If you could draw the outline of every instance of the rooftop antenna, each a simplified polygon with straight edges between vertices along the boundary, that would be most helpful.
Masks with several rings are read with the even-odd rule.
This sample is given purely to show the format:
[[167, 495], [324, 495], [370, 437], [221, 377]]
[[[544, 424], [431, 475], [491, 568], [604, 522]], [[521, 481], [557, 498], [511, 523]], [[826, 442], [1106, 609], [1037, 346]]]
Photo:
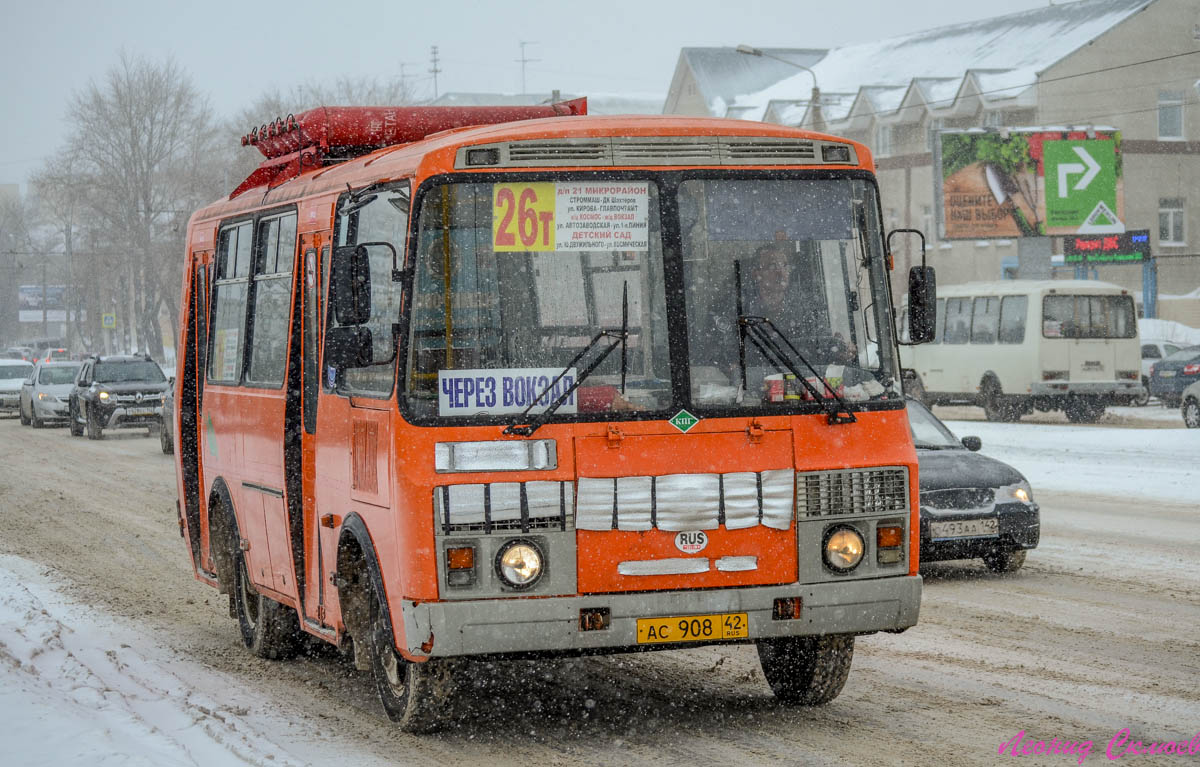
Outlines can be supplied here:
[[438, 67], [439, 61], [438, 50], [438, 46], [431, 46], [431, 62], [432, 66], [429, 72], [433, 75], [434, 95], [434, 99], [436, 100], [438, 96], [438, 91], [437, 76], [442, 70]]
[[521, 58], [513, 61], [521, 64], [522, 82], [522, 95], [526, 95], [526, 64], [529, 62], [537, 62], [541, 59], [531, 59], [526, 57], [525, 46], [538, 43], [530, 41], [520, 41], [519, 44], [521, 51]]

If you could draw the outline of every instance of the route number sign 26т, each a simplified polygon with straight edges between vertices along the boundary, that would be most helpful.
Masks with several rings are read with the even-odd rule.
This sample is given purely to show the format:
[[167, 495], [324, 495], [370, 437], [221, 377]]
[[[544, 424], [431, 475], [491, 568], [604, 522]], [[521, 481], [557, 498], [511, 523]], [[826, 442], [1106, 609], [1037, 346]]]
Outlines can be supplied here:
[[646, 251], [648, 247], [648, 182], [587, 182], [547, 183], [494, 184], [492, 217], [493, 251], [501, 252], [599, 250]]

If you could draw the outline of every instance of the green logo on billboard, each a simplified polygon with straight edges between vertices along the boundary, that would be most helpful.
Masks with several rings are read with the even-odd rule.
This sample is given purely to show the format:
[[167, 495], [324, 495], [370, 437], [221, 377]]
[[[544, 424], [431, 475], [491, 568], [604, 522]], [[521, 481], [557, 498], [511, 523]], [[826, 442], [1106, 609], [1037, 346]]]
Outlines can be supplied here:
[[1119, 172], [1115, 140], [1051, 140], [1044, 143], [1044, 177], [1047, 233], [1113, 233], [1123, 231], [1124, 227], [1118, 216], [1119, 207], [1117, 191]]
[[683, 409], [671, 418], [668, 422], [683, 433], [687, 432], [697, 424], [700, 419]]

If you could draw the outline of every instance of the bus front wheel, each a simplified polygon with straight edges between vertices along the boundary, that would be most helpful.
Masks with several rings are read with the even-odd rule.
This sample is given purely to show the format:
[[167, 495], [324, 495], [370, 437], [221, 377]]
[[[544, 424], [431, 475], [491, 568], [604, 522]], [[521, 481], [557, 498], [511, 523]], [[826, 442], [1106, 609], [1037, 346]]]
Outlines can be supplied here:
[[399, 725], [402, 730], [412, 733], [428, 733], [440, 726], [441, 712], [453, 684], [450, 661], [437, 659], [416, 663], [405, 660], [394, 648], [386, 620], [376, 595], [372, 592], [370, 643], [371, 666], [380, 700], [389, 719]]
[[244, 552], [238, 551], [236, 557], [234, 592], [234, 603], [243, 644], [257, 657], [268, 659], [287, 659], [295, 656], [299, 649], [301, 636], [296, 612], [290, 608], [258, 593], [249, 579]]
[[758, 640], [757, 647], [761, 666], [767, 681], [776, 698], [785, 705], [816, 706], [830, 702], [839, 695], [847, 679], [853, 658], [854, 640], [853, 635], [826, 635], [814, 637], [791, 637]]

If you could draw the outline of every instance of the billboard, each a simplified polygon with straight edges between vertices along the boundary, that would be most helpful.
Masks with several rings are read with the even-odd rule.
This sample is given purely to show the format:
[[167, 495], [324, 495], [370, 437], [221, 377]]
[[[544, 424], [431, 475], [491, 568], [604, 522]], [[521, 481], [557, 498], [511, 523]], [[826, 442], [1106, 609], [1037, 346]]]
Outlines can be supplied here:
[[18, 290], [19, 312], [18, 320], [22, 323], [41, 323], [44, 317], [46, 322], [67, 322], [66, 285], [19, 285]]
[[1119, 130], [1014, 129], [995, 131], [947, 131], [939, 133], [939, 151], [935, 152], [941, 234], [943, 239], [988, 239], [1083, 234], [1112, 234], [1124, 232], [1123, 185]]

